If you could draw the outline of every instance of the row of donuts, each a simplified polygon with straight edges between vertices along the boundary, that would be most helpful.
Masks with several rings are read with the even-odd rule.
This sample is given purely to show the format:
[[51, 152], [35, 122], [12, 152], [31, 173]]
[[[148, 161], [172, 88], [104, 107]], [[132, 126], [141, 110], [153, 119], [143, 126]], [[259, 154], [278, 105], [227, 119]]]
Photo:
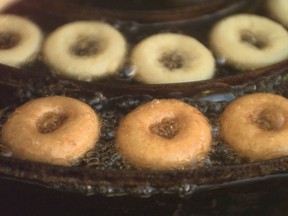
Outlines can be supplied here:
[[[51, 67], [53, 72], [61, 76], [79, 80], [89, 81], [112, 75], [118, 72], [124, 64], [128, 62], [135, 70], [134, 78], [140, 82], [157, 84], [162, 83], [171, 83], [195, 81], [213, 78], [215, 70], [215, 60], [209, 49], [196, 39], [188, 35], [173, 33], [161, 33], [147, 37], [134, 46], [127, 61], [128, 47], [125, 37], [115, 28], [106, 23], [95, 21], [78, 21], [69, 23], [59, 27], [46, 38], [42, 49], [43, 35], [38, 26], [26, 19], [15, 15], [1, 14], [0, 19], [1, 32], [0, 37], [0, 62], [9, 65], [17, 67], [35, 59], [41, 50], [45, 62]], [[241, 71], [257, 69], [279, 62], [288, 58], [288, 32], [283, 26], [265, 17], [249, 14], [237, 14], [220, 20], [213, 28], [210, 35], [210, 46], [216, 58]]]
[[[207, 156], [213, 147], [212, 127], [205, 115], [193, 106], [178, 99], [154, 99], [137, 107], [122, 118], [117, 129], [115, 140], [116, 148], [128, 163], [137, 168], [156, 170], [184, 169], [197, 166], [203, 158]], [[70, 165], [75, 161], [83, 156], [88, 151], [94, 148], [100, 137], [101, 121], [98, 114], [87, 104], [76, 99], [63, 96], [49, 96], [32, 100], [17, 108], [8, 118], [2, 129], [2, 143], [10, 149], [15, 157], [28, 160], [59, 165]], [[279, 95], [268, 93], [253, 93], [238, 98], [228, 104], [219, 119], [220, 136], [228, 146], [241, 156], [253, 160], [263, 160], [287, 156], [288, 116], [288, 99]]]

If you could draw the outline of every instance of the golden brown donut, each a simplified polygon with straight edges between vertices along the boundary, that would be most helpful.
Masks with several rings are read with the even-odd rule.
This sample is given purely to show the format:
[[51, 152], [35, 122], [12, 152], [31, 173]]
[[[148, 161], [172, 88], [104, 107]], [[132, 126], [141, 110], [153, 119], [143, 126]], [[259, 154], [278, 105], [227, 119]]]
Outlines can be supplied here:
[[204, 115], [197, 109], [179, 100], [173, 99], [157, 99], [140, 106], [128, 114], [121, 122], [118, 128], [116, 138], [117, 147], [119, 151], [127, 161], [136, 167], [154, 170], [162, 170], [181, 169], [186, 167], [195, 165], [203, 156], [207, 154], [211, 147], [212, 140], [211, 127]]
[[262, 160], [275, 158], [288, 155], [288, 144], [287, 140], [288, 134], [288, 100], [281, 96], [269, 93], [253, 93], [255, 94], [246, 95], [235, 100], [226, 107], [220, 118], [220, 134], [224, 141], [241, 155], [254, 160]]
[[2, 130], [2, 140], [12, 151], [14, 156], [22, 159], [59, 165], [68, 165], [81, 156], [95, 145], [99, 137], [100, 125], [99, 120], [93, 109], [84, 103], [72, 98], [61, 96], [51, 96], [32, 100], [17, 108], [15, 112], [10, 115]]

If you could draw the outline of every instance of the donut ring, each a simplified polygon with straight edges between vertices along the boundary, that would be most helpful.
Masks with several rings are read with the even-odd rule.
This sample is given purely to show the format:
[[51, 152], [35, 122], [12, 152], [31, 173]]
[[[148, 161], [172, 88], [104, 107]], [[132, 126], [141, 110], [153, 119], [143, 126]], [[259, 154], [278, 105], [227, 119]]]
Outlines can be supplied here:
[[158, 100], [156, 99], [152, 101], [140, 106], [128, 114], [121, 122], [117, 131], [116, 138], [117, 148], [126, 160], [136, 167], [154, 170], [161, 170], [182, 169], [189, 166], [194, 165], [210, 150], [212, 141], [211, 126], [203, 114], [195, 108], [179, 100], [173, 99], [164, 99]]
[[99, 138], [100, 128], [99, 120], [93, 109], [84, 103], [75, 99], [61, 96], [51, 96], [32, 100], [17, 108], [15, 112], [9, 117], [2, 130], [2, 140], [11, 150], [14, 156], [22, 159], [59, 165], [69, 165], [78, 158], [93, 147]]
[[288, 34], [285, 28], [279, 24], [267, 18], [255, 15], [247, 14], [237, 14], [224, 19], [215, 25], [210, 35], [210, 41], [211, 47], [217, 57], [218, 58], [225, 59], [227, 64], [239, 70], [248, 70], [255, 69], [271, 65], [286, 59], [288, 56]]
[[0, 17], [0, 63], [8, 65], [14, 67], [19, 67], [34, 60], [37, 56], [42, 44], [43, 36], [41, 31], [38, 26], [37, 26], [29, 20], [19, 16], [7, 14], [1, 14]]
[[127, 46], [124, 37], [116, 29], [109, 25], [104, 23], [93, 21], [78, 21], [76, 22], [68, 23], [52, 32], [45, 42], [43, 52], [44, 60], [55, 69], [56, 74], [75, 79], [88, 81], [111, 75], [115, 73], [123, 63], [127, 52]]
[[249, 158], [253, 160], [262, 160], [276, 158], [288, 155], [288, 145], [287, 141], [288, 133], [288, 100], [281, 96], [268, 93], [256, 93], [244, 96], [237, 99], [227, 106], [220, 118], [220, 135], [226, 143], [234, 149], [241, 155]]
[[195, 81], [209, 79], [213, 77], [215, 68], [215, 61], [210, 51], [202, 44], [194, 38], [184, 35], [172, 33], [160, 33], [162, 34], [153, 35], [143, 40], [133, 49], [131, 57], [131, 63], [136, 66], [136, 70], [135, 79], [145, 83], [153, 84], [166, 83], [177, 83]]
[[266, 7], [270, 16], [274, 19], [282, 24], [287, 28], [288, 28], [288, 1], [286, 0], [267, 0], [266, 5]]

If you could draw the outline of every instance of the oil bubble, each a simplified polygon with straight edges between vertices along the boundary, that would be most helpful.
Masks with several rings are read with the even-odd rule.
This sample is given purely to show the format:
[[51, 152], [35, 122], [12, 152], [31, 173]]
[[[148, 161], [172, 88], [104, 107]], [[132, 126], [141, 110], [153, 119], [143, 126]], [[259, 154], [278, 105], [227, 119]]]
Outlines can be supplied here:
[[6, 146], [2, 144], [0, 144], [0, 156], [7, 157], [11, 157], [13, 154], [11, 150]]

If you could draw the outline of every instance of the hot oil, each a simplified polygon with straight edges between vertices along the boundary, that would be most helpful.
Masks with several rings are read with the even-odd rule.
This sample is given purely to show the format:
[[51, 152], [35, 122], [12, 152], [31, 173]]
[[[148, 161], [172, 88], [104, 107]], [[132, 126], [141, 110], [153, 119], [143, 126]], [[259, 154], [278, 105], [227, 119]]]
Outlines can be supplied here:
[[[85, 98], [84, 101], [92, 106], [95, 111], [99, 113], [102, 122], [101, 137], [95, 148], [87, 153], [82, 159], [78, 161], [77, 165], [91, 167], [97, 169], [125, 169], [135, 169], [131, 165], [124, 160], [118, 152], [116, 148], [115, 138], [120, 121], [123, 117], [137, 107], [156, 98], [149, 95], [128, 95], [117, 97], [107, 97], [97, 91], [96, 97], [89, 98]], [[223, 142], [219, 136], [219, 117], [229, 102], [235, 98], [251, 92], [251, 85], [247, 85], [233, 93], [234, 98], [227, 92], [209, 94], [208, 97], [199, 98], [187, 97], [176, 97], [179, 99], [199, 109], [209, 120], [212, 126], [213, 142], [211, 152], [197, 165], [201, 167], [222, 166], [240, 164], [249, 162], [249, 160], [238, 155], [227, 145]], [[263, 91], [280, 94], [287, 98], [288, 94], [288, 87], [287, 85], [288, 71], [282, 75], [284, 76], [274, 76], [268, 79], [262, 79], [255, 83], [255, 87], [254, 92]], [[262, 88], [266, 85], [266, 89]], [[171, 96], [171, 98], [175, 98], [175, 96]], [[170, 98], [168, 94], [167, 98]]]
[[[150, 101], [158, 97], [145, 94], [116, 96], [107, 96], [101, 92], [68, 91], [61, 81], [51, 83], [49, 78], [41, 82], [37, 82], [37, 88], [29, 89], [18, 88], [13, 89], [13, 97], [9, 99], [14, 102], [10, 105], [4, 104], [1, 108], [0, 128], [6, 122], [10, 114], [19, 106], [25, 102], [38, 97], [50, 95], [59, 95], [60, 88], [63, 95], [76, 98], [90, 105], [100, 117], [101, 121], [101, 134], [100, 139], [92, 150], [88, 151], [85, 155], [74, 163], [73, 166], [86, 167], [103, 170], [109, 169], [122, 170], [134, 169], [135, 168], [125, 161], [119, 153], [116, 148], [115, 138], [120, 121], [124, 116], [140, 105]], [[269, 77], [264, 77], [253, 84], [245, 85], [233, 92], [222, 92], [212, 91], [208, 93], [204, 91], [201, 97], [187, 97], [171, 95], [167, 95], [167, 98], [177, 98], [199, 109], [209, 120], [212, 126], [213, 138], [212, 148], [209, 154], [201, 160], [197, 167], [207, 167], [232, 165], [246, 163], [250, 161], [238, 155], [224, 143], [219, 136], [219, 117], [229, 102], [234, 99], [248, 93], [261, 91], [276, 93], [288, 98], [288, 88], [287, 84], [288, 78], [288, 71], [280, 75], [276, 75]], [[6, 145], [0, 144], [0, 155], [4, 157], [13, 157], [13, 154]]]
[[175, 1], [171, 0], [159, 0], [156, 2], [154, 2], [142, 0], [133, 1], [129, 0], [122, 0], [120, 1], [116, 0], [108, 1], [110, 2], [98, 0], [94, 1], [88, 0], [85, 1], [81, 0], [75, 0], [73, 1], [78, 2], [82, 4], [87, 4], [87, 6], [94, 7], [96, 6], [101, 8], [112, 9], [112, 10], [116, 8], [118, 9], [125, 10], [158, 10], [172, 8], [184, 6], [189, 5], [189, 4], [194, 1], [188, 0]]
[[[132, 51], [134, 46], [138, 44], [142, 40], [154, 34], [166, 32], [178, 33], [194, 37], [202, 43], [209, 49], [210, 48], [209, 41], [209, 34], [214, 24], [224, 16], [222, 15], [229, 15], [236, 12], [242, 12], [259, 13], [259, 9], [255, 6], [259, 3], [255, 0], [248, 3], [237, 5], [232, 9], [228, 9], [215, 14], [212, 19], [206, 16], [197, 20], [186, 20], [173, 22], [157, 23], [142, 23], [131, 20], [132, 21], [115, 20], [111, 21], [107, 18], [95, 19], [97, 21], [108, 23], [121, 32], [127, 41], [128, 45], [128, 53]], [[37, 23], [44, 33], [46, 38], [47, 36], [59, 27], [69, 22], [78, 21], [73, 18], [54, 16], [48, 13], [41, 13], [33, 11], [27, 7], [27, 3], [20, 3], [6, 10], [7, 13], [15, 13], [28, 18]], [[115, 75], [107, 77], [103, 77], [100, 81], [114, 82], [137, 83], [138, 81], [134, 79], [134, 76], [137, 71], [137, 67], [135, 65], [131, 65], [129, 61], [129, 53], [127, 59], [126, 63], [119, 69]], [[216, 68], [214, 78], [219, 78], [237, 75], [242, 72], [225, 65], [225, 59], [216, 59]], [[52, 66], [48, 65], [44, 60], [43, 55], [40, 54], [37, 61], [28, 65], [24, 66], [24, 69], [30, 71], [41, 71], [41, 73], [53, 74], [54, 70]]]
[[[51, 84], [51, 76], [54, 80], [53, 69], [43, 61], [43, 57], [40, 55], [37, 61], [28, 65], [24, 66], [23, 70], [36, 74], [42, 73], [43, 78], [40, 82], [34, 83], [28, 88], [19, 88], [13, 91], [13, 103], [1, 105], [1, 117], [0, 122], [2, 127], [7, 118], [15, 109], [19, 105], [34, 98], [50, 95], [63, 95], [77, 98], [90, 105], [99, 115], [102, 123], [100, 139], [92, 150], [88, 151], [84, 156], [73, 164], [74, 166], [85, 167], [90, 167], [94, 169], [105, 169], [126, 170], [134, 168], [121, 157], [116, 148], [115, 139], [117, 128], [122, 118], [138, 106], [152, 100], [155, 96], [144, 94], [133, 95], [133, 91], [130, 95], [114, 96], [107, 96], [104, 92], [82, 91], [78, 91], [72, 84], [71, 89], [66, 87], [65, 80], [59, 80]], [[213, 129], [213, 143], [211, 152], [200, 162], [199, 166], [206, 167], [231, 165], [249, 162], [248, 160], [239, 156], [222, 141], [219, 136], [219, 117], [228, 103], [233, 99], [248, 93], [262, 91], [273, 92], [288, 97], [288, 90], [287, 88], [288, 76], [287, 72], [280, 76], [267, 77], [240, 87], [235, 88], [233, 92], [224, 92], [218, 93], [213, 91], [207, 95], [203, 94], [200, 98], [177, 96], [172, 92], [166, 98], [177, 98], [197, 107], [209, 120]], [[217, 19], [212, 21], [191, 22], [187, 21], [176, 23], [169, 23], [165, 25], [153, 24], [141, 24], [133, 21], [129, 22], [118, 21], [111, 24], [120, 31], [121, 31], [128, 41], [130, 51], [140, 41], [150, 35], [161, 32], [174, 32], [191, 35], [209, 47], [208, 39], [210, 30]], [[64, 19], [57, 17], [50, 19], [43, 19], [49, 15], [40, 16], [29, 11], [23, 11], [16, 6], [6, 12], [16, 12], [23, 16], [27, 16], [37, 23], [44, 31], [46, 36], [57, 27], [74, 20]], [[133, 78], [136, 69], [127, 60], [127, 64], [119, 71], [117, 76], [106, 78], [99, 82], [107, 82], [112, 84], [118, 82], [122, 82], [126, 84], [137, 83]], [[240, 72], [224, 65], [225, 59], [217, 59], [217, 70], [214, 78], [225, 77], [238, 74]], [[7, 147], [0, 143], [0, 156], [9, 157], [13, 156]], [[256, 8], [253, 12], [257, 13], [259, 12]], [[6, 100], [8, 96], [2, 96]], [[102, 21], [107, 22], [104, 18]]]

